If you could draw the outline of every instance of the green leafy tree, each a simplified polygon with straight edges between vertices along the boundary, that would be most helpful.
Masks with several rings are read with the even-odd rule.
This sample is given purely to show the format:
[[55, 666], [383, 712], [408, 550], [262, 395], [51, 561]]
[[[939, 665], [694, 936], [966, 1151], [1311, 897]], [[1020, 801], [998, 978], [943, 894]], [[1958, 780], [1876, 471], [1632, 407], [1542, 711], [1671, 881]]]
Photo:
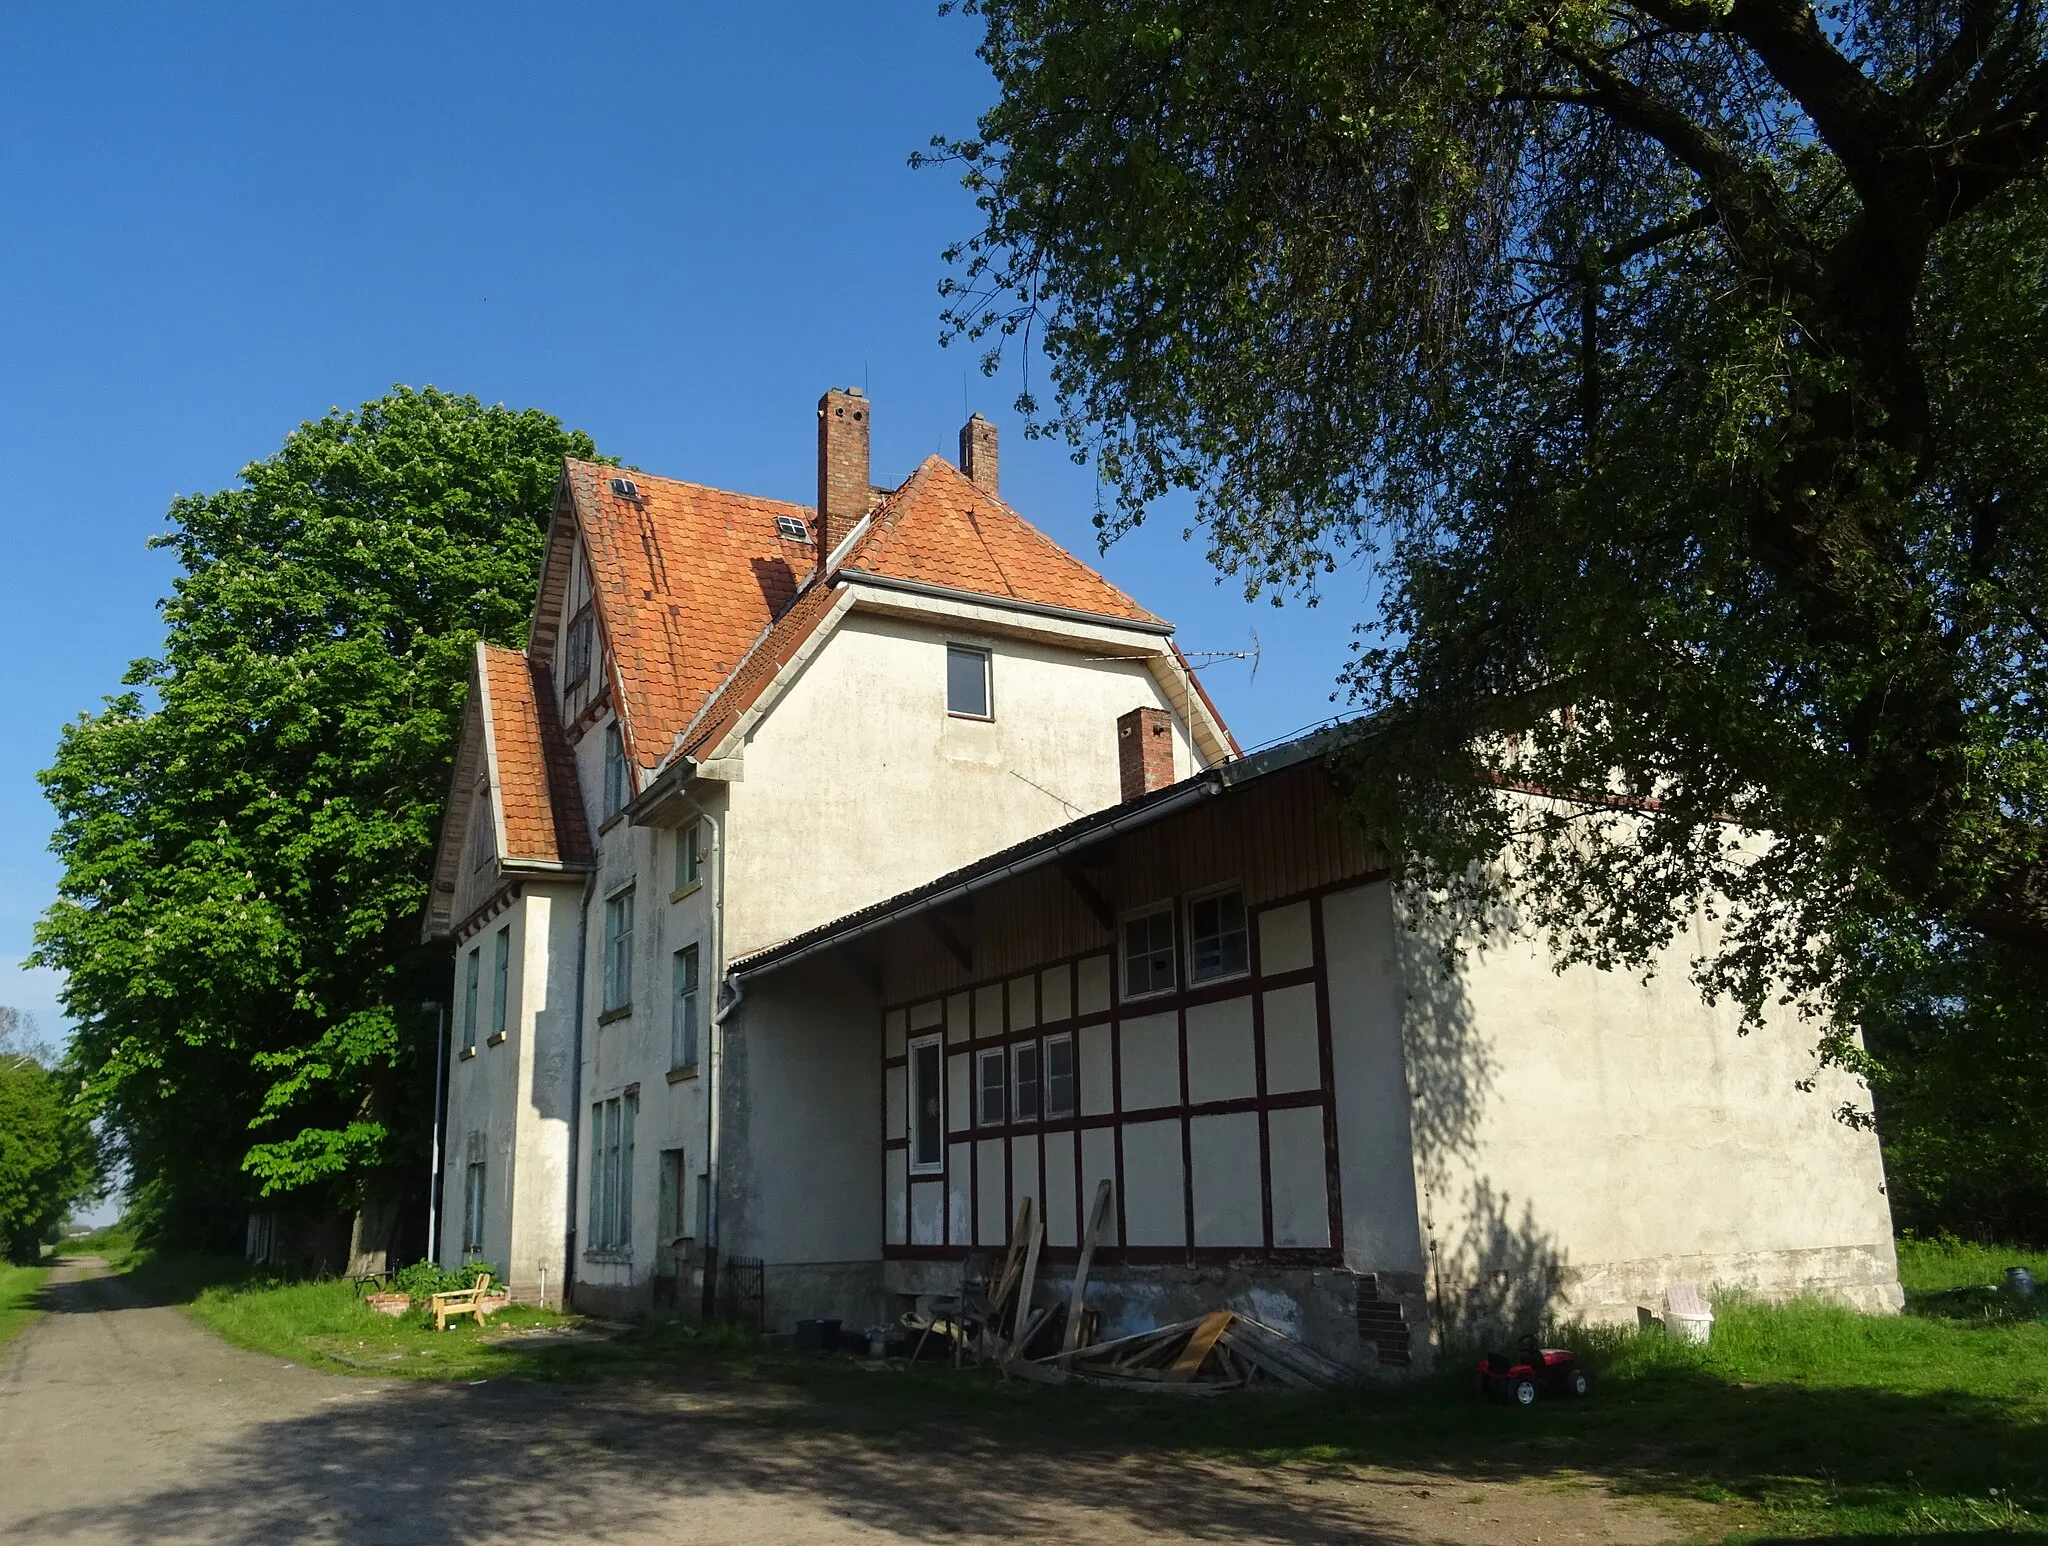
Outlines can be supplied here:
[[32, 1043], [33, 1021], [12, 1007], [0, 1006], [0, 1250], [15, 1261], [34, 1261], [73, 1208], [102, 1194], [99, 1145], [88, 1117], [75, 1097], [77, 1085], [59, 1069], [49, 1051]]
[[[1218, 561], [1250, 587], [1327, 588], [1349, 560], [1373, 568], [1381, 607], [1348, 677], [1373, 726], [1351, 763], [1361, 814], [1399, 842], [1410, 877], [1463, 902], [1495, 900], [1512, 842], [1523, 918], [1555, 929], [1561, 959], [1638, 964], [1686, 934], [1698, 903], [1718, 914], [1694, 973], [1757, 1015], [1782, 994], [1832, 1018], [1835, 1053], [1873, 985], [1919, 960], [1997, 940], [2011, 969], [1982, 981], [2039, 1048], [2048, 990], [2048, 624], [2043, 612], [2048, 426], [2048, 52], [2033, 0], [1408, 0], [1270, 5], [1251, 0], [978, 0], [999, 97], [972, 137], [937, 150], [962, 168], [985, 216], [946, 285], [951, 336], [1043, 341], [1053, 388], [1039, 423], [1093, 456], [1118, 497], [1106, 538], [1171, 489], [1193, 490]], [[1504, 784], [1574, 796], [1554, 803], [1504, 798]]]
[[175, 499], [164, 537], [183, 570], [167, 603], [164, 658], [136, 662], [103, 712], [68, 725], [44, 785], [59, 814], [60, 898], [40, 921], [36, 959], [65, 973], [65, 1002], [78, 1027], [74, 1056], [129, 1163], [138, 1201], [163, 1233], [229, 1237], [252, 1196], [288, 1193], [309, 1204], [342, 1205], [412, 1182], [424, 1161], [433, 1020], [417, 1006], [446, 992], [442, 956], [419, 945], [418, 926], [474, 641], [522, 644], [561, 457], [594, 455], [590, 440], [539, 411], [515, 411], [436, 391], [399, 388], [384, 398], [301, 425], [275, 455], [245, 467], [239, 487]]

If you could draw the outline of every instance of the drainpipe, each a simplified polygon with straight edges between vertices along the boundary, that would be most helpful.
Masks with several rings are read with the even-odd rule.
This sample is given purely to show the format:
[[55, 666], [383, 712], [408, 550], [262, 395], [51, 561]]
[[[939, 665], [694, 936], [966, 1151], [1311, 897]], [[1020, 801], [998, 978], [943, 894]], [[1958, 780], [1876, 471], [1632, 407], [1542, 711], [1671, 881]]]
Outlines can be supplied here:
[[598, 876], [594, 862], [586, 881], [580, 908], [573, 1019], [572, 1092], [569, 1107], [569, 1137], [567, 1161], [567, 1195], [565, 1241], [565, 1265], [562, 1277], [562, 1309], [569, 1309], [574, 1280], [574, 1262], [578, 1234], [576, 1226], [579, 1190], [580, 1127], [584, 1037], [585, 984], [590, 904], [597, 885]]

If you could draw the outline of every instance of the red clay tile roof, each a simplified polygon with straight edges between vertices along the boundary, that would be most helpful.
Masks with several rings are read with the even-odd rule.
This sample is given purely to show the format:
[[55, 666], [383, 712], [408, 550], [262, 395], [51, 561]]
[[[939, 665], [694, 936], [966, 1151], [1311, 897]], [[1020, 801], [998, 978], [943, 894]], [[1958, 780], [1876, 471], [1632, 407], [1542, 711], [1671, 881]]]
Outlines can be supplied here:
[[[678, 733], [689, 730], [686, 752], [703, 752], [729, 731], [830, 610], [835, 593], [827, 586], [799, 592], [816, 565], [811, 545], [776, 535], [776, 516], [812, 517], [808, 507], [632, 473], [638, 499], [616, 495], [609, 486], [619, 469], [571, 460], [565, 466], [610, 648], [624, 692], [625, 740], [633, 761], [650, 768], [668, 755]], [[931, 457], [878, 506], [841, 565], [862, 572], [1155, 625], [1158, 619], [939, 457]]]
[[932, 456], [875, 511], [868, 529], [844, 560], [842, 566], [880, 575], [1157, 625], [1163, 622], [940, 457]]
[[806, 506], [730, 493], [635, 472], [629, 475], [640, 497], [631, 500], [610, 490], [617, 468], [571, 460], [565, 464], [608, 646], [624, 689], [624, 730], [629, 755], [642, 766], [653, 766], [789, 603], [816, 560], [812, 544], [777, 536], [776, 516], [811, 517]]
[[[484, 644], [480, 649], [485, 698], [496, 766], [495, 796], [504, 820], [505, 859], [576, 865], [588, 862], [592, 852], [582, 802], [577, 793], [573, 760], [553, 713], [554, 695], [544, 667], [531, 666], [522, 652]], [[550, 707], [544, 714], [537, 705], [544, 702]]]

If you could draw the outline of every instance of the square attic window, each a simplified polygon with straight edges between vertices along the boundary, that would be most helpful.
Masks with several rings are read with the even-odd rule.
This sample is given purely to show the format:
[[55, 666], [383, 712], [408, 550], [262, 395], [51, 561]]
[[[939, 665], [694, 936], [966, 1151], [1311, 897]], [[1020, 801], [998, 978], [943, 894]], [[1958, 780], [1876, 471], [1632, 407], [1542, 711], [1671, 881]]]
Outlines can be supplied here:
[[786, 515], [775, 517], [775, 524], [778, 537], [801, 542], [810, 540], [810, 529], [802, 518]]

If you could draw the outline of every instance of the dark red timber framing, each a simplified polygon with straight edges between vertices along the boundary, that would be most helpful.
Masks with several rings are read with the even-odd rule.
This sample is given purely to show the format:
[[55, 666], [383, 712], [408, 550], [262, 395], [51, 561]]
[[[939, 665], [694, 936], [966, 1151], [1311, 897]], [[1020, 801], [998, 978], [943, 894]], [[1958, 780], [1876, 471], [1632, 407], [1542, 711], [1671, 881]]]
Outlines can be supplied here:
[[[1035, 1139], [1039, 1217], [1071, 1224], [1057, 1244], [1049, 1233], [1044, 1254], [1050, 1260], [1074, 1259], [1091, 1179], [1085, 1159], [1085, 1133], [1110, 1132], [1115, 1185], [1115, 1240], [1097, 1247], [1105, 1263], [1186, 1264], [1255, 1261], [1292, 1266], [1337, 1266], [1342, 1262], [1343, 1238], [1327, 948], [1321, 897], [1383, 878], [1384, 871], [1360, 875], [1247, 907], [1248, 971], [1228, 979], [1188, 986], [1188, 895], [1171, 896], [1174, 924], [1176, 987], [1126, 1002], [1119, 945], [1109, 943], [918, 995], [883, 1006], [882, 1104], [888, 1110], [890, 1081], [902, 1079], [904, 1113], [912, 1115], [908, 1042], [935, 1033], [942, 1037], [941, 1086], [946, 1092], [939, 1171], [911, 1175], [908, 1132], [886, 1132], [881, 1157], [885, 1192], [896, 1184], [890, 1176], [890, 1151], [904, 1151], [901, 1239], [884, 1239], [883, 1256], [897, 1260], [954, 1260], [1004, 1240], [1020, 1199], [1016, 1139]], [[1202, 1117], [1256, 1114], [1261, 1241], [1227, 1245], [1197, 1245], [1193, 1123]], [[1279, 1111], [1315, 1109], [1321, 1118], [1328, 1245], [1314, 1248], [1276, 1245], [1270, 1118]], [[1136, 1123], [1178, 1121], [1183, 1246], [1130, 1245], [1125, 1130]], [[1254, 1094], [1199, 1102], [1192, 1097], [1188, 1011], [1238, 998], [1249, 999]], [[1313, 987], [1319, 1079], [1316, 1089], [1271, 1092], [1267, 1053], [1267, 995], [1300, 985]], [[1179, 1065], [1177, 1102], [1126, 1110], [1125, 1023], [1172, 1014]], [[1261, 924], [1271, 913], [1305, 903], [1308, 910], [1311, 965], [1272, 973], [1265, 971]], [[1075, 1090], [1073, 1115], [1047, 1118], [1045, 1041], [1070, 1035]], [[1085, 1112], [1082, 1032], [1107, 1027], [1110, 1111]], [[1019, 1122], [1013, 1110], [1015, 1049], [1037, 1043], [1040, 1118]], [[980, 1054], [1000, 1049], [1005, 1072], [1004, 1122], [982, 1124]], [[994, 1221], [983, 1216], [985, 1146], [999, 1138], [1005, 1215]], [[1108, 1007], [1082, 1011], [1083, 964], [1106, 962], [1110, 986]], [[1057, 1215], [1049, 1199], [1053, 1146], [1070, 1143], [1072, 1161]], [[918, 1187], [937, 1191], [938, 1239], [918, 1242]], [[1013, 1024], [1011, 988], [1029, 973], [1032, 1025]], [[1048, 1020], [1047, 973], [1065, 978], [1065, 1014]], [[965, 999], [968, 1039], [955, 1040], [950, 1002]], [[899, 1016], [905, 1051], [888, 1055], [892, 1019]], [[953, 1091], [964, 1082], [967, 1122], [952, 1109]], [[965, 1193], [965, 1238], [960, 1238], [954, 1198]], [[965, 1057], [965, 1081], [953, 1079], [953, 1059]], [[911, 1025], [937, 1006], [937, 1024]], [[896, 1234], [891, 1198], [885, 1234]]]

